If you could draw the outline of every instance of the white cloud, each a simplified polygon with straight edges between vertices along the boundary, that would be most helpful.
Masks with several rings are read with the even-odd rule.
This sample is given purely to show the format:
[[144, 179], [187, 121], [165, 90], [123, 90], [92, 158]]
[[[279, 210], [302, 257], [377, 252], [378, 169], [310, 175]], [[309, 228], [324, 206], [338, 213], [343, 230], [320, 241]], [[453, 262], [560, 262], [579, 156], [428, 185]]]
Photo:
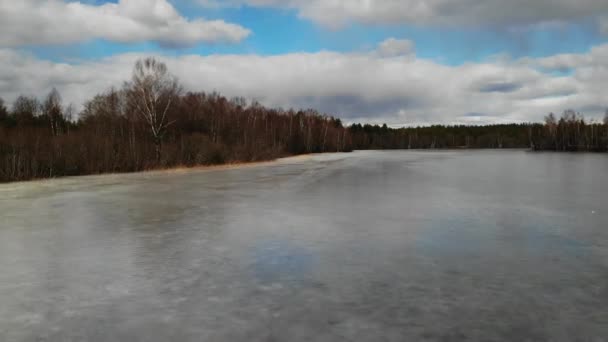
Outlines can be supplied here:
[[[243, 96], [271, 106], [307, 108], [312, 107], [341, 117], [348, 121], [386, 122], [392, 125], [442, 123], [483, 123], [539, 121], [549, 112], [559, 112], [568, 108], [579, 110], [591, 117], [600, 117], [605, 103], [604, 85], [608, 75], [608, 44], [595, 47], [589, 53], [576, 55], [561, 55], [538, 59], [498, 60], [454, 66], [448, 66], [420, 58], [386, 58], [374, 51], [362, 53], [341, 53], [333, 52], [299, 53], [271, 56], [249, 55], [231, 55], [160, 57], [179, 78], [187, 90], [218, 91], [228, 96]], [[111, 86], [119, 86], [129, 78], [133, 62], [144, 55], [134, 54], [120, 55], [97, 61], [88, 61], [77, 64], [52, 63], [6, 49], [0, 52], [0, 94], [10, 103], [21, 93], [42, 96], [56, 85], [65, 100], [79, 104]], [[565, 63], [572, 69], [571, 75], [559, 76], [538, 70]]]
[[600, 28], [600, 32], [606, 35], [608, 35], [608, 16], [605, 16], [601, 18], [599, 24]]
[[481, 26], [508, 27], [520, 27], [528, 25], [549, 24], [553, 25], [557, 23], [575, 21], [608, 13], [608, 1], [604, 0], [444, 0], [197, 0], [202, 6], [236, 6], [244, 4], [258, 6], [296, 9], [301, 17], [310, 19], [325, 26], [338, 27], [352, 21], [369, 24], [404, 24], [476, 27]]
[[380, 43], [377, 50], [380, 55], [384, 57], [394, 57], [412, 55], [415, 49], [413, 41], [407, 40], [403, 40], [392, 38], [390, 38]]
[[78, 2], [70, 2], [62, 0], [0, 0], [0, 46], [11, 47], [26, 45], [74, 43], [99, 38], [117, 42], [133, 42], [154, 41], [166, 46], [187, 46], [202, 42], [237, 42], [246, 38], [251, 32], [238, 25], [218, 20], [205, 20], [201, 19], [189, 20], [180, 15], [167, 0], [120, 0], [116, 3], [108, 3], [96, 6]]

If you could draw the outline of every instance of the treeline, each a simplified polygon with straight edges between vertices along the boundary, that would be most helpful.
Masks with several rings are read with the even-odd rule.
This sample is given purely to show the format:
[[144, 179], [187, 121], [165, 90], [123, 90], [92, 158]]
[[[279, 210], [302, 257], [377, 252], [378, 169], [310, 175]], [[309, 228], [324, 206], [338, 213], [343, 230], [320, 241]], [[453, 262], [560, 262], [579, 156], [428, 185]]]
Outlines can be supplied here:
[[538, 129], [541, 125], [517, 124], [478, 126], [451, 126], [437, 125], [421, 127], [390, 128], [386, 126], [354, 124], [350, 128], [354, 149], [443, 149], [466, 148], [525, 148], [530, 146], [530, 129]]
[[419, 127], [390, 128], [386, 126], [353, 124], [349, 128], [353, 149], [444, 149], [467, 148], [528, 148], [540, 151], [544, 150], [561, 151], [583, 151], [604, 152], [608, 151], [608, 111], [602, 123], [586, 122], [582, 115], [571, 110], [566, 110], [558, 121], [554, 114], [549, 114], [545, 119], [545, 123], [508, 124], [479, 126], [447, 126], [439, 125]]
[[113, 89], [96, 96], [85, 104], [81, 113], [75, 115], [73, 107], [63, 107], [59, 92], [54, 90], [42, 101], [32, 97], [19, 97], [10, 110], [0, 101], [0, 182], [4, 182], [75, 175], [130, 172], [161, 168], [269, 160], [284, 156], [310, 153], [350, 151], [352, 146], [348, 130], [338, 119], [321, 114], [313, 110], [299, 111], [266, 108], [255, 102], [251, 103], [239, 98], [228, 99], [215, 93], [182, 93], [174, 77], [169, 74], [162, 63], [149, 59], [137, 63], [132, 80], [119, 89]]
[[0, 98], [0, 182], [5, 182], [74, 175], [131, 172], [161, 168], [270, 160], [278, 157], [308, 153], [337, 152], [374, 149], [518, 148], [563, 151], [594, 151], [603, 152], [608, 150], [608, 112], [603, 123], [586, 122], [581, 114], [568, 110], [558, 119], [551, 113], [543, 123], [476, 126], [441, 126], [390, 128], [386, 126], [354, 124], [346, 128], [339, 119], [310, 110], [301, 111], [266, 108], [255, 102], [249, 103], [241, 98], [228, 99], [216, 93], [183, 93], [176, 79], [168, 71], [165, 65], [153, 59], [146, 59], [136, 63], [131, 80], [118, 89], [112, 89], [86, 102], [78, 114], [72, 106], [64, 106], [59, 93], [54, 89], [43, 99], [21, 96], [12, 105], [11, 110]]
[[602, 123], [590, 122], [586, 122], [582, 115], [572, 110], [566, 110], [558, 121], [553, 113], [545, 117], [545, 124], [540, 131], [535, 132], [535, 136], [533, 148], [540, 150], [567, 151], [585, 151], [604, 152], [608, 151], [608, 110], [606, 113]]

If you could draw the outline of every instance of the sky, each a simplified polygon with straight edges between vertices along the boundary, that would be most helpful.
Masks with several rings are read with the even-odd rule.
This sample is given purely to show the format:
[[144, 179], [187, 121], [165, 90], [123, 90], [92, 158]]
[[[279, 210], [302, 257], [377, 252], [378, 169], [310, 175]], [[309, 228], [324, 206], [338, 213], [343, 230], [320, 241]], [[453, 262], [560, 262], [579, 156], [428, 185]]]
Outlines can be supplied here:
[[599, 120], [608, 106], [605, 89], [608, 78], [608, 0], [203, 0], [0, 0], [0, 97], [10, 104], [20, 95], [43, 97], [54, 87], [61, 93], [65, 103], [81, 108], [88, 99], [128, 80], [136, 59], [154, 56], [165, 62], [187, 91], [217, 91], [229, 97], [238, 96], [273, 107], [315, 109], [342, 118], [345, 122], [386, 123], [392, 126], [442, 124], [484, 124], [541, 121], [549, 112], [560, 113], [567, 109], [579, 111], [589, 119]]

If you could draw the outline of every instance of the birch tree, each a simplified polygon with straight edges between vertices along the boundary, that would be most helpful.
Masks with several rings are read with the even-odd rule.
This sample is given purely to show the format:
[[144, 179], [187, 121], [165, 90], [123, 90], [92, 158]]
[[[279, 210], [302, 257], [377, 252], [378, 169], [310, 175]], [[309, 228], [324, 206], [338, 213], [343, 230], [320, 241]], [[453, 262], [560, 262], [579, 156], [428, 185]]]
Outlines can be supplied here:
[[46, 117], [49, 122], [52, 135], [56, 137], [59, 133], [60, 127], [59, 127], [63, 117], [62, 101], [59, 93], [54, 87], [44, 101], [43, 106], [43, 113]]
[[165, 64], [153, 58], [145, 58], [147, 59], [137, 61], [133, 70], [132, 78], [131, 82], [127, 83], [127, 92], [130, 101], [138, 114], [144, 121], [149, 130], [152, 139], [155, 146], [156, 160], [158, 164], [161, 160], [163, 139], [169, 126], [175, 122], [170, 118], [170, 111], [171, 107], [176, 101], [181, 92], [181, 88], [176, 77], [170, 74]]
[[558, 150], [558, 143], [557, 139], [558, 127], [558, 123], [556, 118], [554, 114], [550, 113], [549, 115], [545, 117], [545, 125], [548, 129], [551, 140], [556, 151]]

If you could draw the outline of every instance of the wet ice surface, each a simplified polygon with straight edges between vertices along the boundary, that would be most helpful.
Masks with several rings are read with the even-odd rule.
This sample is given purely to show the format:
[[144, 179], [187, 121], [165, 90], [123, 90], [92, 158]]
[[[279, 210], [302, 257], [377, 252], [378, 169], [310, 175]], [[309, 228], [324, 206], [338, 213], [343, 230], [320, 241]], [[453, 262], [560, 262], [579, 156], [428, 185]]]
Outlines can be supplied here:
[[476, 151], [472, 152], [362, 152], [282, 160], [278, 163], [230, 170], [102, 176], [0, 185], [0, 341], [521, 341], [608, 341], [608, 156], [588, 154], [537, 154], [520, 151]]

